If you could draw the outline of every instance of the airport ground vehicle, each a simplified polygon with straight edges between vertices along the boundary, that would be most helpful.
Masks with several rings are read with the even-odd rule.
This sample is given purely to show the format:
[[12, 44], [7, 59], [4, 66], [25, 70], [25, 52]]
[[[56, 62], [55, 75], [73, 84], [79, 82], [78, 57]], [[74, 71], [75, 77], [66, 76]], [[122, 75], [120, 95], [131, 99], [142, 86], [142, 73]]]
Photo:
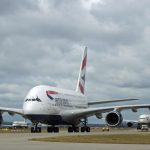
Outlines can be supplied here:
[[110, 131], [110, 128], [107, 126], [103, 127], [102, 129], [103, 133], [105, 131]]

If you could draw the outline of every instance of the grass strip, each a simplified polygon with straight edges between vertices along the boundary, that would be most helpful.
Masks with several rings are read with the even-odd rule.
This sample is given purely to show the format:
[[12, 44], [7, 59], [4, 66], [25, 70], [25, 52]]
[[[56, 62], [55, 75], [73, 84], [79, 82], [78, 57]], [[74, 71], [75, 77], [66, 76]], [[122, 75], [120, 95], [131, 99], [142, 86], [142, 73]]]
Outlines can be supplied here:
[[120, 144], [150, 144], [150, 134], [110, 134], [108, 135], [102, 134], [98, 135], [81, 135], [65, 136], [50, 137], [42, 138], [33, 138], [29, 140], [35, 141], [52, 142], [59, 142], [82, 143], [99, 143]]

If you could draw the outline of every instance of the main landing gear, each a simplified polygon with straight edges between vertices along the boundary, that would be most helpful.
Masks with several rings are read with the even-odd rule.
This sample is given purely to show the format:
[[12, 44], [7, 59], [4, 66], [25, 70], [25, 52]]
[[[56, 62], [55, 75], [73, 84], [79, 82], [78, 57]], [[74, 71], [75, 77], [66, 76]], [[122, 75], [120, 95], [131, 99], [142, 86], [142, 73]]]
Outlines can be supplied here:
[[[68, 131], [69, 133], [74, 132], [80, 132], [78, 131], [85, 132], [90, 132], [90, 127], [87, 126], [87, 118], [85, 118], [82, 120], [79, 121], [84, 125], [80, 128], [74, 125], [71, 126], [73, 127], [68, 127]], [[41, 133], [41, 127], [38, 126], [38, 123], [33, 123], [33, 126], [31, 128], [31, 133]], [[55, 127], [55, 125], [51, 125], [53, 126], [48, 126], [47, 128], [47, 132], [50, 133], [59, 133], [59, 127]]]
[[80, 121], [80, 122], [85, 126], [81, 127], [81, 132], [90, 132], [90, 127], [87, 126], [87, 118], [85, 117], [84, 119]]
[[[31, 128], [31, 133], [41, 133], [41, 127], [38, 127], [38, 123], [34, 123], [32, 127]], [[50, 133], [55, 132], [53, 133], [58, 133], [59, 132], [59, 128], [54, 126], [48, 126], [47, 128], [47, 132]]]
[[50, 128], [48, 125], [47, 130], [47, 132], [50, 133], [54, 132], [55, 133], [59, 133], [59, 128], [54, 126], [50, 126]]
[[38, 127], [38, 123], [37, 123], [33, 124], [33, 126], [31, 128], [31, 133], [41, 133], [41, 127]]
[[90, 132], [90, 127], [86, 126], [84, 126], [79, 129], [79, 127], [77, 127], [71, 126], [73, 127], [68, 127], [68, 131], [69, 133], [73, 132], [77, 132], [81, 131], [82, 132]]
[[68, 126], [68, 130], [69, 134], [71, 132], [80, 132], [78, 131], [85, 132], [90, 132], [90, 127], [87, 126], [87, 118], [82, 119], [84, 120], [80, 120], [80, 121], [84, 126], [79, 129], [80, 128], [75, 126], [69, 127]]
[[86, 126], [82, 127], [81, 128], [81, 132], [90, 132], [90, 127]]
[[79, 132], [79, 127], [71, 126], [73, 127], [68, 127], [68, 131], [69, 133], [72, 132]]

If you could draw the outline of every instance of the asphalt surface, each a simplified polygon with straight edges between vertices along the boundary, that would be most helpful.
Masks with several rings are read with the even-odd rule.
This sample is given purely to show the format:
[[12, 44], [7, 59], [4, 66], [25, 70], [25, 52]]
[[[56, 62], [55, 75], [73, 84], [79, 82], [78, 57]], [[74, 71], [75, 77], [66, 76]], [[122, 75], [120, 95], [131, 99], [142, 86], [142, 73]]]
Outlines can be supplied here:
[[[150, 145], [137, 144], [100, 144], [74, 143], [62, 143], [48, 142], [44, 142], [30, 141], [29, 139], [33, 138], [54, 136], [73, 135], [65, 131], [61, 131], [61, 132], [56, 134], [52, 133], [51, 134], [47, 133], [16, 133], [18, 132], [10, 133], [0, 133], [0, 149], [3, 150], [18, 150], [16, 149], [27, 150], [31, 149], [34, 150], [50, 150], [48, 149], [57, 150], [75, 150], [79, 149], [86, 150], [101, 150], [99, 149], [106, 150], [125, 150], [129, 149], [136, 150], [150, 150]], [[111, 133], [119, 134], [123, 132], [129, 134], [127, 133], [137, 132], [135, 131], [122, 131], [118, 130], [120, 131], [106, 132], [106, 134], [113, 134]], [[97, 132], [96, 132], [92, 132], [88, 134], [97, 134]], [[80, 133], [72, 133], [75, 135], [82, 134]], [[85, 135], [88, 133], [81, 133]], [[98, 132], [100, 134], [103, 132]]]

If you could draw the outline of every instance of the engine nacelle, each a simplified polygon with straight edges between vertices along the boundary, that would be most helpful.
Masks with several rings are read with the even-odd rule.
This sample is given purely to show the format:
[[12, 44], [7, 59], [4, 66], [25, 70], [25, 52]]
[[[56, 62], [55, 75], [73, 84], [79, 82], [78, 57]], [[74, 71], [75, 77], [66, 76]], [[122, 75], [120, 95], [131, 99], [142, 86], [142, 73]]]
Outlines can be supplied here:
[[123, 120], [120, 126], [123, 127], [136, 128], [138, 126], [138, 122], [133, 120]]
[[128, 122], [127, 125], [127, 127], [133, 127], [133, 123], [132, 122]]
[[116, 111], [114, 111], [109, 113], [106, 115], [106, 116], [105, 120], [108, 125], [113, 127], [118, 126], [122, 123], [123, 119], [122, 114]]
[[98, 119], [102, 119], [102, 114], [100, 113], [96, 113], [95, 115]]
[[1, 112], [0, 114], [0, 124], [1, 126], [3, 122], [3, 118]]

